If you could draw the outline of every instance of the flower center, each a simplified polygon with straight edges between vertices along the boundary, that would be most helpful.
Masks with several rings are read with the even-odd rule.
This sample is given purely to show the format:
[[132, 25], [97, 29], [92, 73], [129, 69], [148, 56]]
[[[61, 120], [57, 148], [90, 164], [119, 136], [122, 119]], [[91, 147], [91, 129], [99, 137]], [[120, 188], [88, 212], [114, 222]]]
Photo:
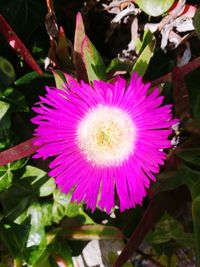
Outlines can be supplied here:
[[130, 154], [133, 153], [135, 140], [135, 128], [129, 114], [118, 108], [111, 107], [105, 106], [98, 106], [98, 107], [89, 111], [83, 119], [78, 126], [77, 135], [77, 143], [82, 152], [86, 155], [87, 160], [91, 161], [93, 164], [100, 165], [117, 165], [129, 157]]

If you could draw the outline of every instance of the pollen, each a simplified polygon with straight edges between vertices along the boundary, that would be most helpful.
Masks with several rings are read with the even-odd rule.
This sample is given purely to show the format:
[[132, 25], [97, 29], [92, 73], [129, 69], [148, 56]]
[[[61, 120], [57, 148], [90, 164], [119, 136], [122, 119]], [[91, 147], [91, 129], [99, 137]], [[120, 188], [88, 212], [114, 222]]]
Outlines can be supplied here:
[[111, 107], [105, 106], [99, 106], [93, 109], [88, 112], [78, 126], [77, 135], [77, 143], [82, 152], [89, 162], [90, 161], [96, 165], [111, 166], [120, 164], [130, 156], [134, 151], [134, 146], [136, 135], [136, 131], [133, 123], [129, 115], [129, 114], [118, 108]]

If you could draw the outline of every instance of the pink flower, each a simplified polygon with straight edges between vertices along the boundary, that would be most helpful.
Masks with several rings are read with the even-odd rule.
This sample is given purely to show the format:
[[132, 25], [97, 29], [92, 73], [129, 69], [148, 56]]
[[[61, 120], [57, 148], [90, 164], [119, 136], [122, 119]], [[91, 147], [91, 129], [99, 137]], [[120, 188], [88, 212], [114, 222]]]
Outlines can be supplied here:
[[38, 126], [35, 130], [35, 144], [39, 146], [37, 153], [34, 157], [41, 157], [45, 159], [49, 157], [55, 157], [49, 165], [51, 169], [49, 175], [53, 176], [59, 189], [66, 194], [73, 188], [72, 201], [83, 202], [87, 203], [87, 207], [94, 211], [97, 205], [108, 213], [114, 206], [115, 187], [120, 203], [120, 210], [123, 211], [142, 203], [143, 198], [146, 194], [146, 190], [150, 185], [150, 180], [156, 181], [154, 174], [159, 172], [160, 166], [164, 164], [166, 154], [163, 149], [172, 147], [168, 137], [172, 132], [171, 127], [178, 120], [172, 120], [171, 105], [160, 106], [163, 100], [163, 96], [159, 96], [159, 92], [156, 88], [151, 94], [146, 95], [150, 84], [143, 84], [142, 79], [134, 73], [127, 88], [125, 80], [119, 77], [114, 84], [101, 81], [94, 81], [92, 86], [83, 82], [79, 83], [70, 76], [64, 90], [46, 87], [47, 93], [44, 97], [40, 97], [39, 107], [32, 108], [38, 115], [31, 121]]

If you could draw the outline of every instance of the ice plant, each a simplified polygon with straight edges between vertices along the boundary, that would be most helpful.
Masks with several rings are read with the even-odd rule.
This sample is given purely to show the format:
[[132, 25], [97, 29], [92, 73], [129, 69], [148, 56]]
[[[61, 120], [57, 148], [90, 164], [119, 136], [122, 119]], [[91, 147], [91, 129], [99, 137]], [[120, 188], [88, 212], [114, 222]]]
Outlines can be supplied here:
[[157, 88], [150, 94], [146, 94], [150, 84], [144, 84], [141, 78], [134, 74], [128, 86], [123, 78], [118, 77], [114, 83], [99, 81], [94, 81], [92, 86], [83, 82], [78, 83], [74, 78], [68, 76], [68, 82], [63, 90], [55, 88], [46, 88], [47, 93], [33, 109], [38, 114], [31, 121], [38, 126], [35, 130], [35, 144], [39, 146], [35, 157], [55, 157], [49, 165], [51, 169], [49, 175], [53, 176], [59, 189], [66, 194], [73, 188], [72, 201], [83, 202], [87, 203], [87, 208], [94, 210], [97, 205], [108, 213], [114, 206], [115, 187], [120, 203], [120, 210], [123, 211], [141, 203], [151, 180], [155, 181], [155, 174], [159, 172], [160, 167], [166, 158], [166, 153], [162, 150], [170, 147], [171, 143], [168, 138], [172, 131], [170, 127], [178, 121], [171, 116], [171, 105], [161, 106], [164, 96], [160, 96]]

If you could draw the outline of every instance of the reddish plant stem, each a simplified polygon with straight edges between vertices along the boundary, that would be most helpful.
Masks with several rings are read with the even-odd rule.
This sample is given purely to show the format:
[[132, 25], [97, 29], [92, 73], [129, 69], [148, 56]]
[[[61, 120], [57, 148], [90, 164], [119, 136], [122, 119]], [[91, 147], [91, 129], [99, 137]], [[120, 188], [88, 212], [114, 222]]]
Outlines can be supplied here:
[[165, 75], [151, 82], [151, 85], [152, 87], [165, 82], [172, 82], [172, 73], [170, 73], [172, 72], [168, 73]]
[[5, 165], [9, 163], [17, 160], [28, 156], [36, 152], [36, 146], [34, 146], [33, 142], [34, 138], [31, 138], [17, 145], [6, 150], [2, 152], [0, 152], [0, 166]]
[[43, 72], [30, 53], [23, 43], [16, 34], [10, 26], [2, 15], [0, 15], [0, 33], [4, 36], [11, 47], [18, 53], [22, 56], [28, 65], [40, 75], [43, 75]]
[[[194, 70], [200, 67], [200, 57], [198, 57], [191, 61], [187, 64], [181, 67], [176, 67], [176, 69], [178, 69], [182, 76], [185, 76], [192, 72]], [[172, 71], [155, 80], [154, 80], [151, 82], [152, 86], [155, 86], [161, 83], [168, 82], [172, 82], [174, 77], [171, 76], [173, 76], [172, 73], [174, 71]]]
[[184, 75], [182, 70], [180, 69], [182, 68], [175, 67], [172, 72], [173, 86], [173, 91], [175, 107], [176, 116], [183, 119], [187, 118], [188, 120], [190, 117], [190, 104], [188, 91], [184, 80]]
[[[177, 210], [181, 208], [184, 203], [190, 200], [191, 196], [187, 188], [188, 187], [182, 187], [175, 190], [167, 192], [163, 192], [157, 195], [153, 198], [151, 200], [141, 219], [131, 237], [114, 264], [113, 267], [122, 267], [131, 256], [137, 249], [143, 240], [146, 235], [152, 228], [161, 217], [166, 210], [170, 214], [177, 213]], [[182, 198], [184, 194], [184, 199]]]

